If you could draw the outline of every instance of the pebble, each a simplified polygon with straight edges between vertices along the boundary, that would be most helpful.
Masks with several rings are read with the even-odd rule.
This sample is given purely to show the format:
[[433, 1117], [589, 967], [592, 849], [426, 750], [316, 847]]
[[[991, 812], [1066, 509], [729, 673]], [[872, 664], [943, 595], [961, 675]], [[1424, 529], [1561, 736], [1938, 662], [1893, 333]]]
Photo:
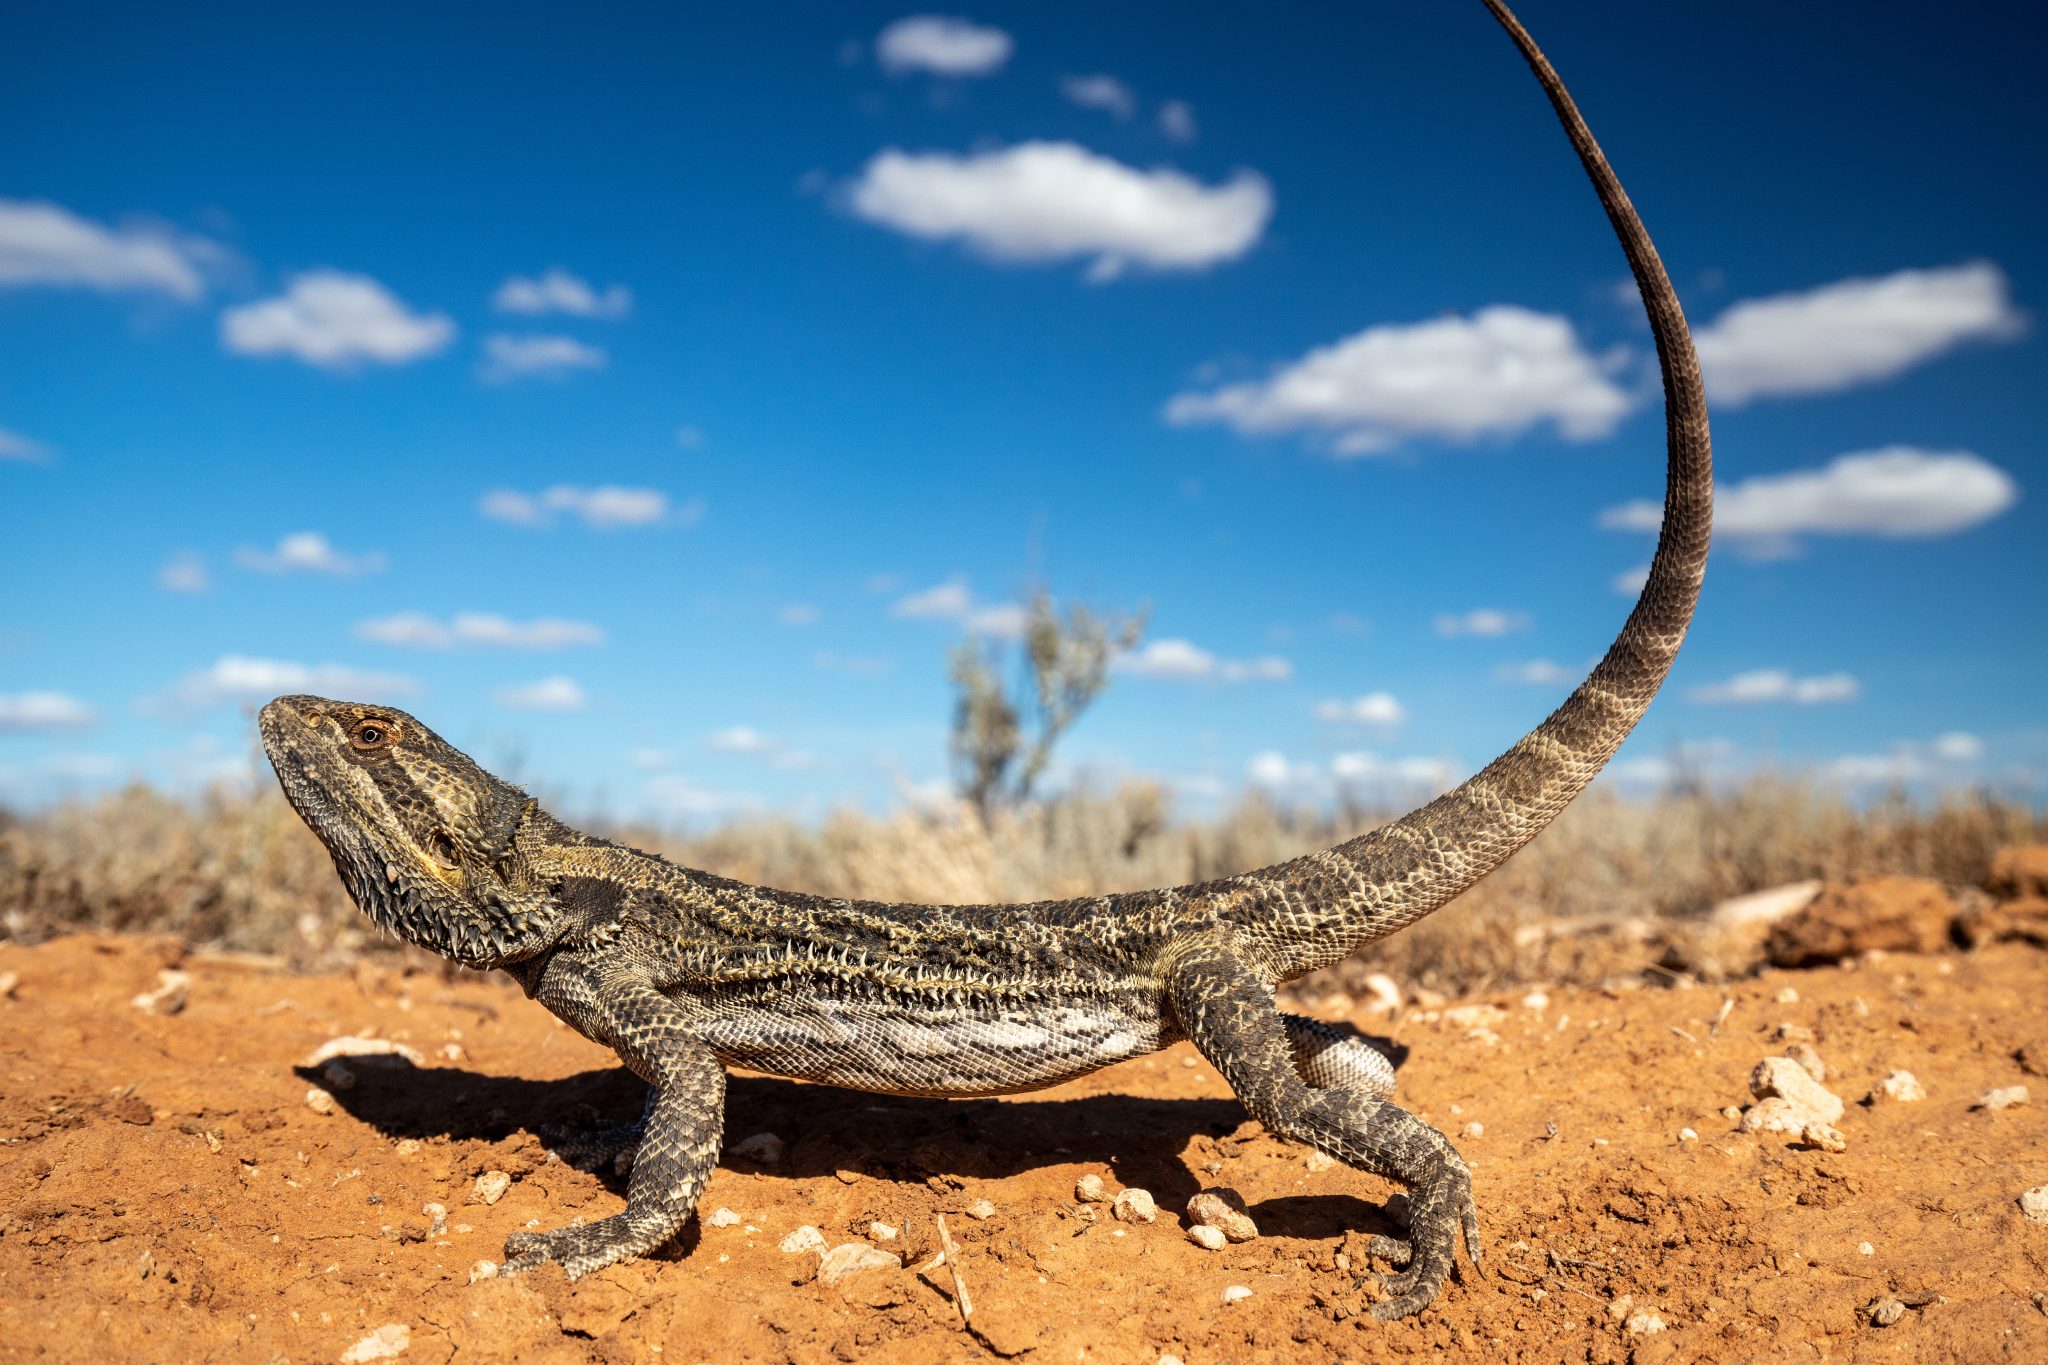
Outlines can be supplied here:
[[1332, 1169], [1339, 1164], [1335, 1158], [1319, 1150], [1311, 1149], [1305, 1159], [1305, 1168], [1312, 1173], [1318, 1173]]
[[1677, 1135], [1677, 1140], [1681, 1142], [1696, 1142], [1700, 1139], [1697, 1131], [1690, 1127], [1680, 1129]]
[[487, 1205], [495, 1205], [505, 1195], [511, 1183], [511, 1175], [501, 1170], [489, 1170], [475, 1177], [473, 1188], [475, 1196]]
[[1666, 1325], [1661, 1316], [1647, 1309], [1634, 1312], [1627, 1319], [1624, 1325], [1629, 1333], [1637, 1335], [1652, 1335], [1665, 1331]]
[[1781, 1042], [1812, 1042], [1815, 1037], [1813, 1030], [1805, 1026], [1790, 1022], [1780, 1022], [1773, 1031], [1775, 1040]]
[[760, 1132], [742, 1140], [730, 1149], [731, 1154], [757, 1164], [771, 1166], [780, 1164], [786, 1151], [786, 1144], [783, 1138], [771, 1132]]
[[978, 1221], [986, 1221], [995, 1217], [997, 1212], [996, 1206], [989, 1200], [984, 1198], [976, 1200], [969, 1204], [965, 1210], [967, 1216]]
[[710, 1226], [720, 1228], [738, 1225], [742, 1219], [735, 1212], [725, 1207], [719, 1207], [712, 1212], [706, 1220]]
[[1541, 990], [1532, 990], [1522, 998], [1521, 1003], [1524, 1008], [1534, 1011], [1541, 1011], [1547, 1008], [1550, 1002], [1549, 996]]
[[1215, 1226], [1232, 1242], [1247, 1242], [1259, 1236], [1257, 1227], [1246, 1210], [1242, 1198], [1233, 1190], [1218, 1188], [1200, 1192], [1191, 1198], [1187, 1207], [1187, 1214], [1193, 1224]]
[[1865, 1241], [1858, 1244], [1857, 1250], [1859, 1254], [1867, 1257], [1874, 1256], [1875, 1248], [1869, 1241]]
[[2024, 1217], [2029, 1221], [2042, 1224], [2048, 1224], [2048, 1184], [2025, 1190], [2019, 1197], [2019, 1203]]
[[878, 1221], [872, 1221], [869, 1226], [870, 1237], [877, 1241], [894, 1241], [900, 1236], [900, 1229], [895, 1226]]
[[339, 1358], [343, 1365], [365, 1365], [370, 1362], [394, 1358], [404, 1353], [410, 1346], [410, 1326], [400, 1323], [388, 1323], [359, 1340], [343, 1352]]
[[1883, 1079], [1870, 1097], [1872, 1101], [1917, 1102], [1926, 1099], [1925, 1090], [1912, 1072], [1901, 1070], [1891, 1073]]
[[1227, 1305], [1243, 1301], [1253, 1296], [1253, 1291], [1248, 1287], [1240, 1285], [1233, 1285], [1225, 1288], [1221, 1295], [1222, 1302]]
[[1375, 1013], [1394, 1013], [1400, 1008], [1402, 996], [1398, 985], [1391, 976], [1383, 973], [1372, 973], [1367, 976], [1364, 983], [1370, 998], [1367, 1008]]
[[2027, 1086], [2022, 1085], [1998, 1088], [1988, 1091], [1979, 1099], [1977, 1107], [1993, 1111], [2027, 1105], [2030, 1099]]
[[1814, 1116], [1799, 1106], [1781, 1097], [1774, 1096], [1761, 1099], [1742, 1115], [1739, 1126], [1742, 1132], [1775, 1132], [1802, 1135], [1809, 1124], [1815, 1122]]
[[498, 1264], [489, 1260], [480, 1260], [474, 1264], [469, 1273], [469, 1283], [473, 1284], [480, 1280], [496, 1277], [499, 1272]]
[[825, 1246], [825, 1239], [822, 1233], [817, 1227], [810, 1225], [802, 1225], [782, 1239], [778, 1246], [781, 1251], [792, 1254], [821, 1249]]
[[1075, 1198], [1083, 1203], [1104, 1203], [1111, 1202], [1111, 1196], [1108, 1192], [1100, 1175], [1091, 1173], [1078, 1178], [1074, 1187]]
[[1190, 1241], [1209, 1250], [1216, 1251], [1222, 1250], [1228, 1243], [1229, 1239], [1220, 1228], [1207, 1224], [1196, 1224], [1187, 1228], [1187, 1235]]
[[1483, 1137], [1485, 1130], [1483, 1123], [1477, 1121], [1473, 1121], [1465, 1124], [1462, 1130], [1462, 1135], [1468, 1138], [1478, 1138]]
[[1882, 1328], [1893, 1325], [1903, 1318], [1907, 1310], [1907, 1304], [1894, 1297], [1883, 1297], [1870, 1304], [1869, 1315], [1872, 1325]]
[[1796, 1062], [1786, 1057], [1770, 1057], [1762, 1060], [1752, 1072], [1749, 1087], [1760, 1100], [1778, 1096], [1822, 1123], [1832, 1124], [1841, 1118], [1844, 1111], [1843, 1101], [1816, 1081]]
[[1816, 1083], [1824, 1083], [1826, 1079], [1826, 1065], [1813, 1047], [1804, 1043], [1795, 1043], [1786, 1048], [1784, 1056], [1801, 1066]]
[[306, 1091], [305, 1104], [315, 1113], [323, 1115], [331, 1115], [336, 1107], [333, 1095], [325, 1089], [314, 1087]]
[[1840, 1131], [1829, 1125], [1818, 1123], [1809, 1123], [1804, 1126], [1801, 1136], [1804, 1142], [1808, 1145], [1827, 1152], [1838, 1153], [1846, 1151], [1846, 1139]]
[[1156, 1365], [1184, 1365], [1182, 1358], [1170, 1353], [1159, 1356]]
[[1775, 998], [1777, 1003], [1784, 1004], [1797, 1003], [1800, 997], [1795, 987], [1787, 986], [1778, 992]]
[[862, 1242], [850, 1242], [833, 1248], [822, 1256], [818, 1273], [818, 1282], [830, 1286], [857, 1272], [873, 1269], [897, 1269], [902, 1267], [901, 1257], [894, 1253], [884, 1251]]
[[136, 1008], [145, 1012], [166, 1016], [176, 1015], [185, 1008], [189, 998], [190, 974], [181, 970], [167, 968], [158, 970], [156, 987], [134, 996], [130, 1003]]
[[339, 1058], [328, 1061], [321, 1069], [321, 1075], [328, 1089], [335, 1092], [344, 1092], [354, 1089], [358, 1079], [354, 1071], [345, 1065]]
[[1113, 1203], [1113, 1215], [1121, 1221], [1130, 1222], [1155, 1223], [1158, 1212], [1156, 1202], [1150, 1192], [1141, 1188], [1127, 1188], [1117, 1194]]
[[0, 999], [9, 999], [13, 997], [21, 979], [19, 973], [14, 971], [0, 972]]

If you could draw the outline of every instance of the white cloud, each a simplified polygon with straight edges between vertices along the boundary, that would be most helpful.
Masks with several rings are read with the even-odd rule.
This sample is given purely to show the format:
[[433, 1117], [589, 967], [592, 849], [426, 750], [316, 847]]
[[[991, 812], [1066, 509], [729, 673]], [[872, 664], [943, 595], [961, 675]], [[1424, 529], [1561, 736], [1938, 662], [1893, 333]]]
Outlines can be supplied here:
[[628, 751], [627, 760], [630, 766], [643, 771], [658, 772], [671, 766], [673, 757], [668, 751], [650, 747], [639, 747]]
[[1581, 347], [1569, 320], [1510, 305], [1493, 305], [1472, 315], [1370, 327], [1279, 367], [1268, 379], [1179, 394], [1165, 407], [1165, 418], [1178, 426], [1220, 421], [1247, 435], [1302, 433], [1326, 437], [1341, 456], [1384, 452], [1416, 436], [1466, 444], [1487, 436], [1512, 437], [1547, 422], [1565, 439], [1586, 440], [1608, 435], [1631, 408], [1631, 400], [1608, 378], [1605, 365]]
[[1407, 719], [1407, 712], [1392, 694], [1381, 691], [1362, 695], [1348, 700], [1326, 699], [1315, 706], [1315, 715], [1318, 720], [1328, 723], [1344, 723], [1380, 726], [1397, 726]]
[[415, 314], [381, 284], [367, 276], [323, 269], [294, 275], [283, 295], [228, 309], [221, 316], [221, 340], [228, 351], [248, 355], [290, 355], [315, 366], [342, 369], [361, 363], [404, 364], [439, 352], [454, 338], [456, 326], [444, 313]]
[[1107, 281], [1133, 266], [1162, 270], [1198, 270], [1241, 256], [1257, 242], [1273, 209], [1268, 183], [1254, 172], [1238, 171], [1228, 182], [1211, 187], [1169, 168], [1140, 171], [1070, 143], [1036, 141], [972, 154], [910, 153], [891, 148], [876, 154], [849, 188], [850, 209], [867, 220], [925, 240], [957, 240], [997, 262], [1046, 262], [1088, 257], [1090, 279]]
[[1136, 111], [1136, 96], [1125, 83], [1108, 73], [1063, 77], [1060, 82], [1060, 92], [1067, 101], [1079, 107], [1099, 110], [1110, 114], [1120, 120], [1129, 120]]
[[1886, 753], [1845, 754], [1820, 765], [1821, 777], [1845, 786], [1875, 786], [1918, 782], [1953, 783], [1969, 779], [1972, 770], [1986, 754], [1986, 746], [1978, 736], [1965, 732], [1948, 732], [1926, 742], [1897, 740]]
[[536, 650], [604, 644], [606, 632], [593, 623], [561, 618], [544, 617], [522, 622], [500, 615], [485, 613], [459, 613], [446, 623], [425, 613], [410, 612], [362, 621], [354, 629], [359, 638], [398, 647], [444, 649], [459, 645]]
[[757, 796], [708, 788], [677, 774], [659, 774], [647, 780], [647, 797], [665, 814], [678, 817], [715, 816], [758, 808], [762, 803]]
[[778, 609], [777, 617], [781, 624], [798, 627], [805, 627], [817, 624], [822, 618], [822, 613], [816, 605], [805, 603], [789, 603]]
[[1439, 614], [1434, 620], [1434, 628], [1439, 636], [1450, 637], [1466, 636], [1495, 637], [1527, 630], [1532, 622], [1526, 614], [1491, 608], [1479, 608], [1460, 614]]
[[479, 502], [479, 512], [488, 519], [537, 528], [551, 527], [561, 515], [573, 518], [596, 530], [669, 524], [690, 528], [700, 523], [704, 514], [703, 502], [695, 499], [672, 507], [669, 496], [660, 490], [609, 485], [590, 487], [557, 485], [534, 494], [503, 488], [488, 491]]
[[0, 428], [0, 460], [12, 460], [30, 463], [49, 463], [52, 452], [46, 444], [4, 428]]
[[1710, 738], [1704, 740], [1680, 743], [1663, 752], [1621, 757], [1605, 766], [1600, 776], [1600, 781], [1642, 788], [1668, 788], [1682, 781], [1689, 782], [1734, 774], [1733, 764], [1739, 753], [1737, 746], [1726, 738]]
[[1194, 141], [1198, 134], [1198, 128], [1192, 108], [1187, 102], [1180, 100], [1170, 100], [1161, 105], [1157, 117], [1157, 125], [1161, 134], [1171, 141], [1185, 143]]
[[1987, 748], [1981, 738], [1971, 733], [1956, 731], [1937, 736], [1931, 743], [1930, 747], [1935, 756], [1946, 761], [1960, 763], [1970, 762], [1983, 757]]
[[1732, 407], [1760, 396], [1827, 393], [1885, 380], [1970, 340], [2007, 340], [2023, 332], [2026, 318], [2011, 302], [2009, 282], [1996, 265], [1983, 262], [1954, 267], [1902, 271], [1881, 278], [1844, 280], [1811, 290], [1737, 303], [1695, 334], [1695, 343], [1711, 397]]
[[1284, 681], [1293, 675], [1292, 663], [1283, 657], [1270, 655], [1241, 660], [1222, 658], [1183, 639], [1167, 638], [1149, 641], [1140, 648], [1117, 656], [1112, 665], [1116, 670], [1137, 677], [1159, 680], [1240, 682], [1255, 681]]
[[527, 683], [500, 688], [493, 695], [499, 705], [511, 710], [578, 711], [587, 707], [587, 695], [579, 683], [567, 676], [555, 675]]
[[1256, 754], [1247, 764], [1247, 778], [1252, 784], [1274, 790], [1286, 790], [1303, 797], [1332, 795], [1335, 788], [1376, 788], [1444, 790], [1455, 783], [1460, 769], [1449, 760], [1426, 756], [1389, 757], [1366, 751], [1341, 752], [1332, 756], [1327, 768], [1312, 761], [1291, 761], [1277, 750]]
[[1819, 704], [1851, 701], [1860, 696], [1860, 683], [1851, 675], [1844, 673], [1797, 677], [1783, 669], [1761, 669], [1741, 673], [1723, 682], [1695, 686], [1688, 692], [1689, 698], [1697, 702], [1712, 704], [1756, 704], [1786, 702], [1797, 704]]
[[[1740, 541], [1753, 554], [1776, 555], [1794, 551], [1800, 535], [1868, 535], [1895, 538], [1935, 537], [1967, 529], [2001, 513], [2016, 503], [2020, 490], [2011, 476], [1968, 450], [1934, 451], [1908, 446], [1895, 446], [1840, 455], [1822, 468], [1759, 476], [1716, 488], [1715, 535]], [[1655, 533], [1661, 525], [1662, 503], [1641, 499], [1600, 513], [1600, 526]]]
[[1576, 684], [1584, 675], [1584, 670], [1576, 670], [1547, 659], [1536, 659], [1521, 663], [1500, 665], [1494, 672], [1495, 681], [1505, 683], [1545, 686]]
[[1004, 639], [1019, 639], [1024, 635], [1030, 619], [1030, 612], [1018, 603], [1001, 603], [977, 607], [968, 614], [963, 623], [968, 632]]
[[963, 18], [934, 15], [919, 15], [899, 19], [884, 27], [875, 41], [876, 57], [883, 69], [894, 74], [921, 71], [943, 76], [965, 77], [989, 75], [1004, 65], [1015, 47], [1009, 34], [998, 28], [976, 24]]
[[61, 692], [51, 691], [36, 691], [14, 694], [0, 694], [0, 733], [38, 732], [89, 727], [97, 722], [97, 712], [86, 703]]
[[[1632, 598], [1640, 595], [1647, 582], [1650, 569], [1650, 565], [1646, 562], [1615, 574], [1609, 581], [1611, 589], [1618, 594]], [[1661, 509], [1659, 515], [1661, 522]]]
[[236, 550], [235, 561], [241, 567], [268, 573], [314, 572], [346, 577], [381, 571], [386, 565], [387, 559], [380, 551], [353, 555], [336, 550], [322, 533], [307, 531], [285, 535], [272, 552], [246, 546]]
[[332, 663], [314, 665], [230, 654], [221, 657], [211, 667], [187, 675], [163, 695], [147, 700], [143, 709], [200, 708], [232, 702], [253, 702], [281, 694], [306, 693], [353, 698], [406, 695], [418, 691], [417, 682], [401, 675], [367, 671]]
[[561, 379], [578, 370], [601, 370], [609, 363], [605, 349], [568, 336], [541, 334], [493, 334], [485, 338], [478, 373], [485, 382], [499, 384], [530, 377]]
[[944, 620], [955, 622], [968, 632], [1000, 638], [1020, 638], [1030, 618], [1027, 609], [1016, 603], [977, 603], [963, 578], [956, 577], [944, 583], [905, 595], [891, 606], [890, 615], [903, 619]]
[[211, 581], [204, 560], [197, 554], [190, 552], [177, 553], [156, 572], [156, 583], [162, 590], [186, 594], [204, 593], [210, 589]]
[[35, 285], [90, 288], [103, 291], [148, 290], [191, 301], [205, 292], [201, 266], [220, 251], [214, 244], [151, 227], [111, 228], [48, 202], [0, 199], [0, 287]]
[[778, 741], [751, 727], [742, 725], [713, 731], [706, 739], [706, 746], [714, 752], [756, 759], [780, 771], [802, 771], [814, 765], [809, 755], [790, 750]]
[[538, 277], [513, 276], [503, 282], [492, 296], [492, 306], [499, 312], [526, 315], [557, 313], [590, 318], [614, 319], [625, 316], [632, 307], [632, 293], [625, 285], [614, 284], [600, 291], [585, 280], [559, 267], [553, 267]]

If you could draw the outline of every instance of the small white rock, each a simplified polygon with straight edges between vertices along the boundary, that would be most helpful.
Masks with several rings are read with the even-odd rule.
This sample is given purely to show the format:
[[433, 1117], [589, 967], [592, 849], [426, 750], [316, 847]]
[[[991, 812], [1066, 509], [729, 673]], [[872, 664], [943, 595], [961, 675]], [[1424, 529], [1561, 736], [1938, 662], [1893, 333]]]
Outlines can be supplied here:
[[825, 1245], [825, 1239], [822, 1233], [817, 1227], [810, 1225], [802, 1225], [783, 1238], [778, 1245], [782, 1252], [793, 1254], [822, 1249]]
[[1606, 1307], [1609, 1316], [1618, 1321], [1628, 1316], [1633, 1309], [1634, 1301], [1632, 1295], [1624, 1294], [1610, 1301]]
[[1462, 1130], [1462, 1135], [1468, 1138], [1478, 1138], [1483, 1137], [1485, 1130], [1483, 1123], [1477, 1121], [1473, 1121], [1465, 1124]]
[[501, 1170], [489, 1170], [476, 1177], [473, 1186], [475, 1196], [487, 1205], [495, 1205], [507, 1192], [511, 1183], [511, 1175]]
[[1870, 1320], [1875, 1327], [1888, 1327], [1895, 1324], [1905, 1316], [1907, 1305], [1896, 1297], [1885, 1297], [1873, 1303], [1870, 1307]]
[[159, 970], [156, 987], [132, 998], [131, 1005], [144, 1012], [167, 1016], [176, 1015], [182, 1011], [188, 1002], [191, 975], [181, 970], [167, 968]]
[[981, 1198], [970, 1203], [965, 1210], [967, 1216], [978, 1221], [986, 1221], [995, 1217], [997, 1213], [996, 1206], [986, 1198]]
[[1911, 1071], [1900, 1070], [1891, 1073], [1883, 1079], [1871, 1097], [1872, 1101], [1917, 1102], [1926, 1099], [1925, 1090]]
[[335, 1101], [332, 1094], [326, 1090], [318, 1087], [312, 1087], [306, 1093], [305, 1102], [309, 1109], [320, 1115], [331, 1115], [335, 1108]]
[[1802, 1139], [1808, 1145], [1827, 1152], [1838, 1153], [1846, 1151], [1846, 1139], [1840, 1131], [1829, 1125], [1809, 1122], [1802, 1130]]
[[1874, 1256], [1874, 1247], [1869, 1241], [1859, 1242], [1857, 1249], [1859, 1254], [1867, 1257]]
[[1811, 1045], [1804, 1043], [1794, 1043], [1785, 1049], [1785, 1056], [1799, 1064], [1816, 1083], [1825, 1083], [1827, 1074], [1825, 1063], [1817, 1052]]
[[391, 1323], [380, 1327], [345, 1350], [339, 1358], [343, 1365], [365, 1365], [369, 1362], [395, 1358], [407, 1350], [410, 1343], [410, 1326], [400, 1323]]
[[1549, 996], [1540, 989], [1531, 991], [1522, 998], [1521, 1003], [1524, 1008], [1539, 1012], [1547, 1008], [1550, 1002]]
[[1239, 1285], [1227, 1286], [1222, 1292], [1221, 1297], [1222, 1302], [1227, 1305], [1243, 1301], [1252, 1297], [1254, 1292], [1248, 1287]]
[[2023, 1215], [2029, 1221], [2048, 1225], [2048, 1184], [2025, 1190], [2019, 1197], [2019, 1202]]
[[1317, 1149], [1311, 1149], [1305, 1159], [1305, 1168], [1312, 1173], [1318, 1173], [1332, 1169], [1339, 1164], [1336, 1159]]
[[1677, 1135], [1677, 1140], [1683, 1143], [1696, 1142], [1700, 1139], [1698, 1132], [1689, 1126], [1680, 1129]]
[[1760, 1099], [1780, 1097], [1803, 1110], [1818, 1122], [1832, 1124], [1841, 1118], [1844, 1111], [1843, 1101], [1818, 1083], [1800, 1064], [1786, 1057], [1770, 1057], [1762, 1060], [1752, 1072], [1750, 1086], [1752, 1093]]
[[1204, 1224], [1221, 1229], [1231, 1242], [1247, 1242], [1259, 1236], [1257, 1226], [1245, 1209], [1243, 1201], [1234, 1191], [1219, 1188], [1201, 1191], [1191, 1198], [1187, 1207], [1187, 1215], [1193, 1224]]
[[2024, 1084], [1994, 1089], [1986, 1092], [1978, 1102], [1978, 1107], [1993, 1111], [2027, 1105], [2030, 1100], [2028, 1089]]
[[895, 1241], [899, 1236], [901, 1231], [898, 1227], [878, 1221], [872, 1221], [869, 1226], [869, 1234], [875, 1241]]
[[1074, 1187], [1075, 1198], [1083, 1203], [1106, 1203], [1111, 1201], [1111, 1196], [1108, 1192], [1100, 1175], [1089, 1173], [1078, 1178]]
[[901, 1257], [894, 1253], [882, 1251], [866, 1243], [850, 1242], [833, 1248], [822, 1256], [818, 1273], [818, 1280], [829, 1287], [857, 1272], [872, 1269], [893, 1269], [902, 1267]]
[[1170, 1353], [1159, 1356], [1156, 1365], [1185, 1365], [1181, 1357]]
[[734, 1226], [739, 1224], [741, 1219], [735, 1212], [725, 1207], [719, 1207], [712, 1212], [705, 1221], [712, 1227], [721, 1228]]
[[1211, 1251], [1221, 1251], [1228, 1243], [1228, 1238], [1220, 1228], [1206, 1224], [1194, 1224], [1187, 1229], [1187, 1235], [1190, 1241]]
[[1118, 1193], [1113, 1202], [1113, 1215], [1121, 1221], [1130, 1222], [1155, 1223], [1158, 1212], [1156, 1202], [1150, 1192], [1140, 1188], [1126, 1188]]
[[1371, 973], [1365, 979], [1365, 987], [1371, 998], [1366, 1008], [1375, 1013], [1392, 1013], [1398, 1011], [1401, 1005], [1402, 995], [1399, 987], [1392, 977], [1384, 973]]
[[469, 1273], [469, 1283], [473, 1284], [480, 1280], [495, 1277], [500, 1273], [498, 1264], [489, 1260], [478, 1260], [471, 1269]]
[[1807, 1126], [1816, 1120], [1812, 1114], [1782, 1097], [1772, 1096], [1760, 1100], [1741, 1116], [1740, 1129], [1745, 1132], [1768, 1132], [1802, 1134]]
[[1625, 1323], [1626, 1331], [1636, 1335], [1652, 1335], [1664, 1331], [1666, 1325], [1659, 1314], [1649, 1310], [1639, 1310], [1628, 1317]]
[[1775, 998], [1777, 1003], [1784, 1004], [1797, 1003], [1800, 997], [1795, 987], [1787, 986], [1778, 992]]
[[780, 1164], [786, 1151], [786, 1143], [780, 1136], [771, 1132], [761, 1132], [750, 1136], [730, 1148], [731, 1154], [757, 1164], [771, 1166]]

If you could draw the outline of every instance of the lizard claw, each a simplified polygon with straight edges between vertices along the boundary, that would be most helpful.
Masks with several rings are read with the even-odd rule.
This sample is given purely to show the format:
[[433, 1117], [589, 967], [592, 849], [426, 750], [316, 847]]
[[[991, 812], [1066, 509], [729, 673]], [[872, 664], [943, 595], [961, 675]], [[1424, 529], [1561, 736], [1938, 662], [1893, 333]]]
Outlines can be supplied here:
[[1372, 1315], [1385, 1321], [1410, 1316], [1434, 1300], [1456, 1265], [1457, 1246], [1461, 1237], [1475, 1268], [1480, 1264], [1481, 1246], [1469, 1171], [1452, 1152], [1433, 1179], [1415, 1188], [1410, 1241], [1381, 1236], [1373, 1239], [1369, 1250], [1406, 1269], [1385, 1278], [1385, 1287], [1393, 1296], [1372, 1307]]
[[645, 1250], [641, 1239], [635, 1237], [623, 1213], [589, 1224], [577, 1224], [544, 1232], [516, 1232], [507, 1237], [501, 1274], [516, 1274], [532, 1270], [552, 1261], [560, 1265], [571, 1280]]

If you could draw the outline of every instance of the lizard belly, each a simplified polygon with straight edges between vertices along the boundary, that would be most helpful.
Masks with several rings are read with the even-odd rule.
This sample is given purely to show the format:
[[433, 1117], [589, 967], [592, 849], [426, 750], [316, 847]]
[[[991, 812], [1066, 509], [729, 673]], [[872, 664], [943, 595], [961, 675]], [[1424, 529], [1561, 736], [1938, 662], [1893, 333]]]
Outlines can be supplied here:
[[1157, 1020], [1146, 1025], [1103, 1004], [987, 1008], [978, 1010], [869, 1001], [780, 999], [737, 1010], [724, 1010], [703, 1036], [722, 1063], [751, 1070], [893, 1094], [953, 1096], [1000, 1094], [1044, 1088], [1157, 1049], [1169, 1041]]

